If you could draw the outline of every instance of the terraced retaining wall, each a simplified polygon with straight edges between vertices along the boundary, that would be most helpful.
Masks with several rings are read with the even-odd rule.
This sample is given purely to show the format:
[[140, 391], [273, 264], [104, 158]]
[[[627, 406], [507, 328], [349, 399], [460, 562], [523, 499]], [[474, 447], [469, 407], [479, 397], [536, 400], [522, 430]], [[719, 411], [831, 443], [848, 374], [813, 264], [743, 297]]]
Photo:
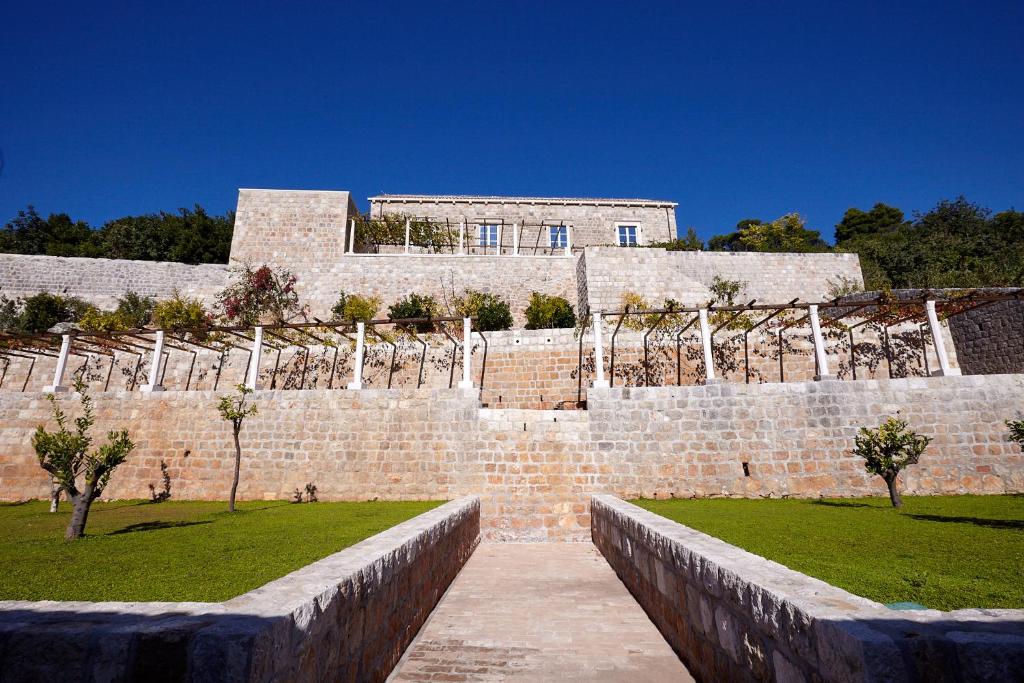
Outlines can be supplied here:
[[892, 611], [878, 603], [854, 595], [612, 497], [603, 494], [592, 500], [592, 537], [596, 545], [697, 679], [708, 681], [830, 681], [845, 683], [860, 681], [1018, 681], [1024, 668], [1024, 610]]
[[446, 504], [237, 598], [221, 603], [152, 603], [0, 602], [0, 680], [7, 682], [52, 680], [75, 681], [236, 681], [240, 682], [341, 680], [380, 681], [388, 675], [479, 541], [479, 499], [464, 498]]

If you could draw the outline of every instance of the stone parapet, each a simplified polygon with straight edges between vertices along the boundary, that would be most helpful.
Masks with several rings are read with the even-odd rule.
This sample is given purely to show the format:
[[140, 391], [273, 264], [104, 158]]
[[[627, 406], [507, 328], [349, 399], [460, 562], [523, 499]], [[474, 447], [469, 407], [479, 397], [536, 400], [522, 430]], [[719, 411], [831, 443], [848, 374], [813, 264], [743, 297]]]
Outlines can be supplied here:
[[261, 681], [384, 680], [479, 542], [479, 499], [462, 497], [225, 603], [156, 603], [0, 602], [0, 681], [74, 680], [173, 681]]
[[1024, 666], [1024, 610], [895, 611], [612, 497], [603, 494], [591, 500], [593, 541], [698, 680], [851, 682], [862, 681], [1017, 681]]

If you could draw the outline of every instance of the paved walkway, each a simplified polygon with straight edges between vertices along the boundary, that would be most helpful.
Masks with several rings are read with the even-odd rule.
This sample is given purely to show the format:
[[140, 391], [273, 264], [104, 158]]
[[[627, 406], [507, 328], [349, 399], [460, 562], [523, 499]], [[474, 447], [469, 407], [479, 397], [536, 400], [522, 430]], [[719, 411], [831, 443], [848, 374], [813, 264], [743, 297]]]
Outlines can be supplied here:
[[509, 544], [481, 544], [442, 599], [390, 679], [395, 682], [420, 681], [693, 681], [689, 673], [598, 551], [589, 543]]

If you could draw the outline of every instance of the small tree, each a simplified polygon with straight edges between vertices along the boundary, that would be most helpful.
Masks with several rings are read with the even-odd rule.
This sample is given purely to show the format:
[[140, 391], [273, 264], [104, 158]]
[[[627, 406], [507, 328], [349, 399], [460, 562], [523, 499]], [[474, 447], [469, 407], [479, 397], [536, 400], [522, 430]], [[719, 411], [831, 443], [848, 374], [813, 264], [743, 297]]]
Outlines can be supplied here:
[[552, 329], [571, 328], [576, 325], [576, 318], [571, 305], [565, 298], [533, 292], [525, 312], [527, 322], [525, 327], [529, 330], [542, 329]]
[[1016, 442], [1024, 453], [1024, 420], [1018, 420], [1016, 421], [1006, 421], [1006, 425], [1010, 431], [1009, 437], [1011, 441]]
[[861, 428], [860, 433], [855, 439], [854, 453], [865, 460], [865, 467], [868, 472], [880, 476], [886, 482], [893, 507], [902, 507], [902, 501], [897, 489], [897, 478], [901, 470], [910, 465], [916, 464], [932, 439], [909, 430], [906, 422], [898, 418], [890, 417], [877, 429]]
[[243, 422], [246, 417], [257, 413], [256, 405], [246, 404], [247, 396], [254, 391], [243, 384], [237, 386], [238, 395], [226, 395], [221, 398], [218, 404], [218, 410], [222, 418], [232, 423], [235, 452], [234, 472], [229, 502], [229, 511], [234, 512], [237, 488], [239, 481], [241, 454], [240, 442], [239, 437]]
[[113, 471], [126, 460], [134, 445], [126, 430], [108, 432], [107, 443], [91, 451], [92, 440], [88, 432], [95, 422], [91, 400], [80, 380], [75, 387], [81, 397], [82, 415], [74, 420], [75, 431], [68, 430], [68, 419], [52, 394], [48, 395], [59, 431], [49, 432], [41, 424], [31, 439], [41, 467], [48, 472], [73, 505], [73, 511], [65, 535], [66, 540], [79, 539], [84, 533], [91, 504], [101, 495]]

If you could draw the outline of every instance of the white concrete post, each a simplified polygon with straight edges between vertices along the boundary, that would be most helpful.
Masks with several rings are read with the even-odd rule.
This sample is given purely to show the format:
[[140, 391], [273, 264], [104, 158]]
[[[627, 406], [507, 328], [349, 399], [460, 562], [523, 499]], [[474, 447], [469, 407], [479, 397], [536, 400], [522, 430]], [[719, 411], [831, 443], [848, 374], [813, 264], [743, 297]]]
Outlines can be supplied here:
[[461, 389], [473, 389], [473, 384], [471, 374], [472, 333], [471, 324], [471, 319], [467, 317], [463, 319], [463, 358], [462, 379], [458, 386]]
[[572, 225], [565, 225], [566, 233], [566, 239], [565, 256], [569, 257], [571, 256], [572, 236]]
[[465, 246], [465, 238], [466, 226], [464, 220], [460, 222], [459, 243], [459, 254], [462, 255], [465, 253], [464, 244]]
[[353, 255], [354, 251], [355, 231], [355, 220], [350, 218], [350, 228], [348, 244], [348, 253]]
[[942, 333], [942, 329], [938, 319], [934, 300], [927, 300], [925, 303], [929, 327], [931, 332], [936, 353], [939, 363], [939, 369], [933, 371], [933, 375], [938, 376], [942, 376], [961, 375], [960, 369], [950, 367]]
[[66, 334], [62, 336], [62, 341], [54, 373], [53, 384], [44, 387], [43, 391], [49, 393], [54, 393], [67, 392], [69, 388], [62, 385], [63, 377], [65, 373], [70, 352], [71, 336]]
[[362, 389], [362, 376], [364, 352], [365, 330], [365, 322], [357, 322], [357, 333], [354, 366], [354, 376], [353, 381], [348, 384], [347, 388], [351, 390], [358, 390]]
[[258, 325], [255, 329], [253, 345], [245, 385], [251, 389], [256, 390], [259, 377], [259, 369], [263, 344], [263, 327]]
[[715, 375], [712, 346], [711, 333], [708, 320], [708, 310], [702, 307], [698, 312], [704, 360], [706, 369], [706, 383], [709, 384], [715, 382]]
[[518, 224], [514, 222], [513, 227], [513, 255], [518, 257], [519, 253], [519, 235]]
[[591, 384], [595, 388], [609, 388], [609, 382], [605, 377], [603, 361], [603, 347], [602, 316], [600, 311], [595, 311], [593, 315], [593, 322], [595, 365], [595, 369], [596, 377]]
[[498, 234], [497, 237], [496, 254], [500, 256], [502, 247], [503, 237], [503, 223], [497, 225]]
[[152, 357], [147, 384], [140, 387], [140, 391], [145, 392], [159, 392], [164, 390], [160, 383], [160, 372], [163, 361], [164, 337], [164, 331], [158, 330], [155, 336], [155, 345], [152, 353]]
[[407, 218], [405, 226], [405, 252], [406, 254], [410, 253], [411, 222], [410, 219]]
[[814, 380], [828, 379], [831, 378], [829, 371], [827, 358], [823, 338], [821, 331], [817, 305], [813, 304], [809, 306], [809, 315], [811, 324], [813, 340], [818, 369], [818, 373]]

